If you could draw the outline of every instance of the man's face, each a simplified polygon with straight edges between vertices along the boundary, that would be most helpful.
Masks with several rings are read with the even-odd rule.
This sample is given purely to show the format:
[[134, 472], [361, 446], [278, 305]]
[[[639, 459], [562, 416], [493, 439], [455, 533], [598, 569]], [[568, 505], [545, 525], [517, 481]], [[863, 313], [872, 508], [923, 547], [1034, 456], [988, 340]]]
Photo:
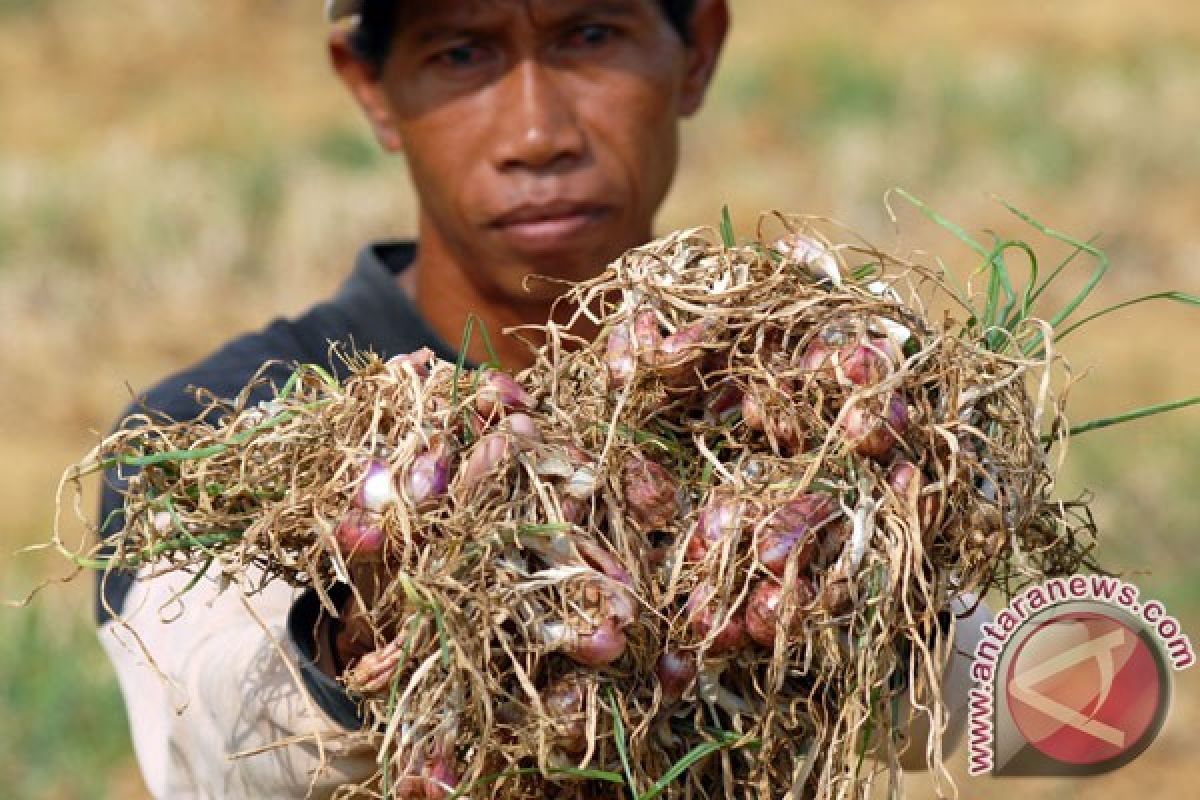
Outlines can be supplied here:
[[[532, 299], [521, 284], [534, 273], [570, 280], [587, 279], [624, 250], [651, 238], [654, 216], [672, 180], [678, 158], [678, 121], [699, 106], [711, 64], [699, 64], [653, 0], [449, 0], [436, 3], [407, 3], [396, 30], [391, 53], [375, 83], [385, 113], [374, 121], [384, 145], [405, 152], [420, 203], [422, 247], [438, 247], [470, 271], [472, 281], [484, 292], [518, 301]], [[530, 282], [534, 297], [556, 295], [562, 287]]]

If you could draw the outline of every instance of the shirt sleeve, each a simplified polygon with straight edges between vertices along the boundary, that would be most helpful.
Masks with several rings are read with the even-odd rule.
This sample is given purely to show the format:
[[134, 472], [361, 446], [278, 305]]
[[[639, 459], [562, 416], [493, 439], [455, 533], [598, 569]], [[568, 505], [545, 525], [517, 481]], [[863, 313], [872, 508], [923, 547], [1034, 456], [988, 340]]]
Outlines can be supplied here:
[[[136, 754], [149, 790], [156, 798], [328, 798], [339, 785], [362, 782], [376, 772], [375, 752], [357, 732], [360, 725], [353, 702], [336, 682], [319, 672], [313, 663], [316, 597], [301, 595], [281, 582], [272, 582], [250, 594], [206, 574], [184, 595], [179, 594], [193, 577], [180, 572], [156, 576], [144, 568], [127, 592], [121, 613], [102, 624], [99, 637], [115, 668], [128, 711]], [[289, 618], [297, 635], [288, 633]]]

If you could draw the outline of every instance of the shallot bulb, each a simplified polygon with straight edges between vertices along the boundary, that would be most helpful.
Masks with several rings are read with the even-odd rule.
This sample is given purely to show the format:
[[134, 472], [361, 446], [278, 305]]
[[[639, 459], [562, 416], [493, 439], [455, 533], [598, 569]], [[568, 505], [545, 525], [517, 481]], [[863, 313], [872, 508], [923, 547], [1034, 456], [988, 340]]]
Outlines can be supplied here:
[[440, 754], [427, 763], [425, 771], [426, 782], [425, 791], [425, 800], [442, 800], [452, 794], [457, 787], [458, 779], [456, 772], [449, 758], [444, 755]]
[[645, 309], [638, 312], [633, 318], [633, 338], [636, 354], [643, 364], [653, 365], [654, 361], [663, 341], [658, 317], [653, 310]]
[[377, 513], [381, 513], [398, 502], [399, 498], [395, 488], [391, 471], [385, 462], [374, 459], [369, 459], [366, 464], [361, 485], [354, 498], [355, 507]]
[[623, 487], [626, 503], [634, 521], [645, 530], [661, 529], [667, 527], [677, 518], [679, 511], [677, 497], [678, 487], [675, 480], [667, 470], [655, 462], [636, 453], [625, 465], [623, 476]]
[[[803, 449], [805, 433], [799, 421], [788, 412], [792, 403], [790, 395], [793, 390], [790, 381], [781, 381], [778, 390], [765, 385], [749, 388], [742, 399], [742, 415], [745, 425], [750, 429], [763, 432], [778, 446], [793, 451]], [[764, 399], [778, 398], [774, 403], [764, 406]]]
[[612, 553], [603, 545], [581, 536], [565, 534], [548, 536], [538, 535], [522, 540], [525, 547], [534, 552], [549, 565], [553, 567], [579, 567], [581, 561], [621, 586], [630, 588], [633, 584], [633, 578], [618, 557]]
[[618, 557], [598, 543], [579, 537], [572, 540], [575, 547], [579, 554], [590, 567], [599, 571], [609, 578], [626, 587], [633, 587], [633, 578]]
[[888, 456], [908, 427], [910, 418], [907, 404], [901, 394], [893, 393], [886, 398], [884, 414], [872, 410], [864, 404], [856, 405], [847, 411], [842, 423], [842, 427], [853, 450], [860, 455], [877, 460], [883, 460]]
[[450, 463], [444, 442], [438, 441], [415, 458], [409, 469], [406, 484], [409, 499], [417, 509], [424, 509], [447, 493], [450, 474]]
[[538, 422], [528, 414], [520, 413], [512, 413], [501, 422], [501, 429], [510, 432], [515, 436], [530, 442], [543, 442], [541, 427]]
[[335, 536], [340, 552], [345, 556], [355, 556], [366, 557], [378, 555], [384, 546], [386, 535], [381, 525], [381, 520], [378, 514], [364, 509], [352, 509], [341, 518], [336, 531]]
[[594, 609], [596, 616], [612, 621], [619, 630], [624, 630], [636, 619], [638, 612], [637, 600], [627, 586], [598, 576], [589, 581], [583, 593], [584, 601], [589, 608]]
[[517, 447], [511, 434], [503, 432], [495, 432], [483, 436], [476, 442], [461, 469], [461, 476], [464, 485], [469, 488], [476, 486], [485, 478], [494, 474], [499, 466], [509, 461], [516, 451]]
[[797, 233], [788, 233], [774, 243], [773, 249], [786, 259], [808, 268], [815, 277], [831, 281], [835, 285], [841, 285], [842, 280], [837, 261], [826, 246], [814, 238]]
[[608, 665], [620, 658], [626, 648], [626, 636], [613, 618], [606, 618], [585, 634], [572, 625], [561, 622], [548, 622], [542, 624], [542, 639], [547, 649], [561, 651], [577, 663], [587, 666], [597, 667]]
[[385, 365], [390, 372], [397, 374], [409, 369], [420, 379], [424, 379], [428, 377], [430, 365], [435, 359], [435, 355], [430, 348], [421, 348], [411, 353], [398, 355], [389, 359]]
[[615, 326], [609, 333], [606, 345], [605, 361], [611, 385], [616, 388], [624, 387], [633, 379], [639, 365], [652, 371], [670, 388], [682, 389], [697, 383], [696, 368], [705, 356], [704, 340], [711, 326], [709, 321], [703, 320], [684, 326], [673, 334], [663, 337], [659, 315], [652, 309], [641, 309], [635, 313], [630, 321]]
[[488, 370], [483, 374], [475, 399], [475, 408], [485, 418], [492, 418], [505, 411], [511, 411], [520, 409], [531, 410], [535, 404], [528, 392], [508, 373], [495, 370]]
[[828, 370], [830, 375], [832, 375], [831, 365], [834, 349], [819, 338], [810, 343], [801, 356], [800, 366], [805, 372], [818, 373]]
[[740, 527], [743, 508], [742, 504], [731, 499], [714, 497], [699, 513], [686, 542], [684, 555], [687, 561], [698, 562], [703, 560], [711, 548], [718, 546], [728, 537], [736, 534]]
[[[773, 646], [778, 631], [784, 595], [783, 588], [774, 580], [763, 580], [753, 587], [748, 598], [745, 614], [745, 624], [748, 635], [757, 643], [765, 647]], [[794, 596], [797, 608], [792, 617], [793, 630], [803, 616], [803, 610], [812, 605], [815, 599], [815, 592], [809, 579], [800, 576], [794, 586]]]
[[849, 580], [844, 573], [839, 572], [826, 575], [825, 580], [818, 597], [818, 606], [831, 615], [839, 615], [849, 610], [854, 603]]
[[637, 312], [632, 320], [617, 324], [610, 330], [606, 344], [605, 362], [611, 386], [616, 389], [626, 386], [635, 377], [639, 363], [650, 363], [658, 349], [661, 339], [657, 315], [653, 310], [645, 309]]
[[540, 693], [542, 703], [548, 717], [553, 721], [556, 730], [555, 743], [561, 750], [570, 755], [577, 755], [583, 753], [587, 746], [586, 704], [587, 698], [587, 688], [583, 678], [576, 674], [567, 674], [552, 683]]
[[457, 787], [458, 777], [452, 762], [452, 746], [444, 743], [436, 745], [425, 759], [419, 771], [411, 767], [400, 780], [397, 787], [397, 797], [401, 800], [442, 800], [452, 794]]
[[656, 676], [662, 688], [664, 702], [675, 702], [682, 698], [695, 681], [697, 673], [696, 659], [693, 654], [681, 651], [671, 650], [665, 650], [660, 656], [656, 664]]
[[632, 379], [636, 372], [637, 363], [636, 354], [633, 347], [630, 327], [626, 324], [618, 324], [610, 330], [606, 344], [605, 361], [610, 383], [613, 388], [620, 388], [626, 386]]
[[485, 478], [493, 475], [517, 454], [542, 441], [540, 428], [534, 419], [523, 413], [513, 413], [503, 420], [501, 430], [486, 434], [476, 441], [460, 470], [462, 483], [468, 489], [477, 486]]
[[743, 615], [740, 609], [736, 609], [729, 613], [718, 631], [713, 634], [717, 621], [717, 615], [711, 607], [715, 591], [710, 584], [700, 584], [694, 588], [685, 606], [688, 613], [688, 624], [692, 634], [699, 639], [706, 640], [711, 636], [708, 651], [713, 656], [744, 648], [746, 642], [746, 629]]
[[[416, 643], [409, 640], [408, 635], [402, 635], [382, 647], [363, 654], [349, 669], [346, 679], [347, 686], [359, 694], [367, 694], [384, 690], [390, 685], [397, 669], [402, 666], [411, 650], [415, 648]], [[419, 631], [416, 635], [420, 637]]]
[[744, 394], [741, 401], [741, 413], [744, 424], [749, 428], [756, 431], [763, 431], [765, 427], [765, 416], [762, 404], [756, 392], [752, 389]]
[[726, 422], [743, 408], [743, 391], [738, 385], [729, 381], [721, 383], [709, 396], [705, 411], [705, 421], [712, 425]]
[[574, 525], [579, 525], [584, 522], [589, 506], [588, 501], [579, 499], [568, 495], [559, 501], [561, 513], [562, 522]]
[[789, 558], [796, 559], [798, 570], [803, 570], [812, 562], [817, 546], [816, 529], [834, 513], [833, 500], [827, 495], [808, 493], [781, 505], [773, 512], [758, 539], [757, 551], [760, 563], [777, 577], [783, 577]]
[[837, 369], [848, 383], [859, 386], [875, 385], [886, 376], [889, 368], [894, 368], [896, 360], [893, 356], [894, 349], [886, 338], [876, 337], [868, 337], [865, 341], [841, 351], [837, 360]]
[[909, 508], [915, 508], [924, 539], [927, 544], [932, 537], [940, 508], [940, 499], [938, 495], [921, 493], [926, 483], [925, 477], [919, 468], [909, 461], [902, 459], [893, 464], [886, 475], [888, 484], [896, 494]]
[[682, 389], [699, 383], [696, 368], [705, 355], [704, 343], [711, 325], [707, 320], [701, 320], [681, 328], [675, 333], [663, 339], [654, 357], [653, 366], [663, 382], [671, 388]]
[[807, 371], [818, 373], [845, 386], [871, 386], [877, 384], [899, 365], [902, 355], [892, 340], [887, 337], [871, 335], [856, 341], [846, 342], [845, 334], [831, 330], [809, 344], [801, 358], [801, 367]]

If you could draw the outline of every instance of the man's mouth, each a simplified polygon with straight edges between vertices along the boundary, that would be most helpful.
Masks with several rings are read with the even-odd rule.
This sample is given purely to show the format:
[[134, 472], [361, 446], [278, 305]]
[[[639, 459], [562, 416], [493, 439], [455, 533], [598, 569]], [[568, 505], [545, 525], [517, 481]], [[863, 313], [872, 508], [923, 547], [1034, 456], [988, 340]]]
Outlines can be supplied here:
[[497, 217], [490, 223], [490, 227], [511, 240], [519, 249], [532, 250], [552, 249], [570, 244], [571, 240], [589, 232], [591, 228], [611, 211], [609, 207], [599, 204], [571, 201], [555, 201], [547, 203], [529, 204], [519, 206]]

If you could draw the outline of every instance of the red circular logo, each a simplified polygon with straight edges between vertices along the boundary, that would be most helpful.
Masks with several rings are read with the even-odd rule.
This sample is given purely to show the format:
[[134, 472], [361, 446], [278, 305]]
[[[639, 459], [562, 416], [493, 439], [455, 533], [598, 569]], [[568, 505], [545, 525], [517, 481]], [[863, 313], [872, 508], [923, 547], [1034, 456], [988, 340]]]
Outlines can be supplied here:
[[1159, 716], [1167, 695], [1154, 652], [1139, 633], [1122, 622], [1102, 613], [1081, 611], [1058, 616], [1039, 625], [1021, 643], [1010, 663], [1005, 688], [1013, 721], [1027, 742], [1046, 756], [1063, 764], [1092, 765], [1118, 758], [1141, 744]]

